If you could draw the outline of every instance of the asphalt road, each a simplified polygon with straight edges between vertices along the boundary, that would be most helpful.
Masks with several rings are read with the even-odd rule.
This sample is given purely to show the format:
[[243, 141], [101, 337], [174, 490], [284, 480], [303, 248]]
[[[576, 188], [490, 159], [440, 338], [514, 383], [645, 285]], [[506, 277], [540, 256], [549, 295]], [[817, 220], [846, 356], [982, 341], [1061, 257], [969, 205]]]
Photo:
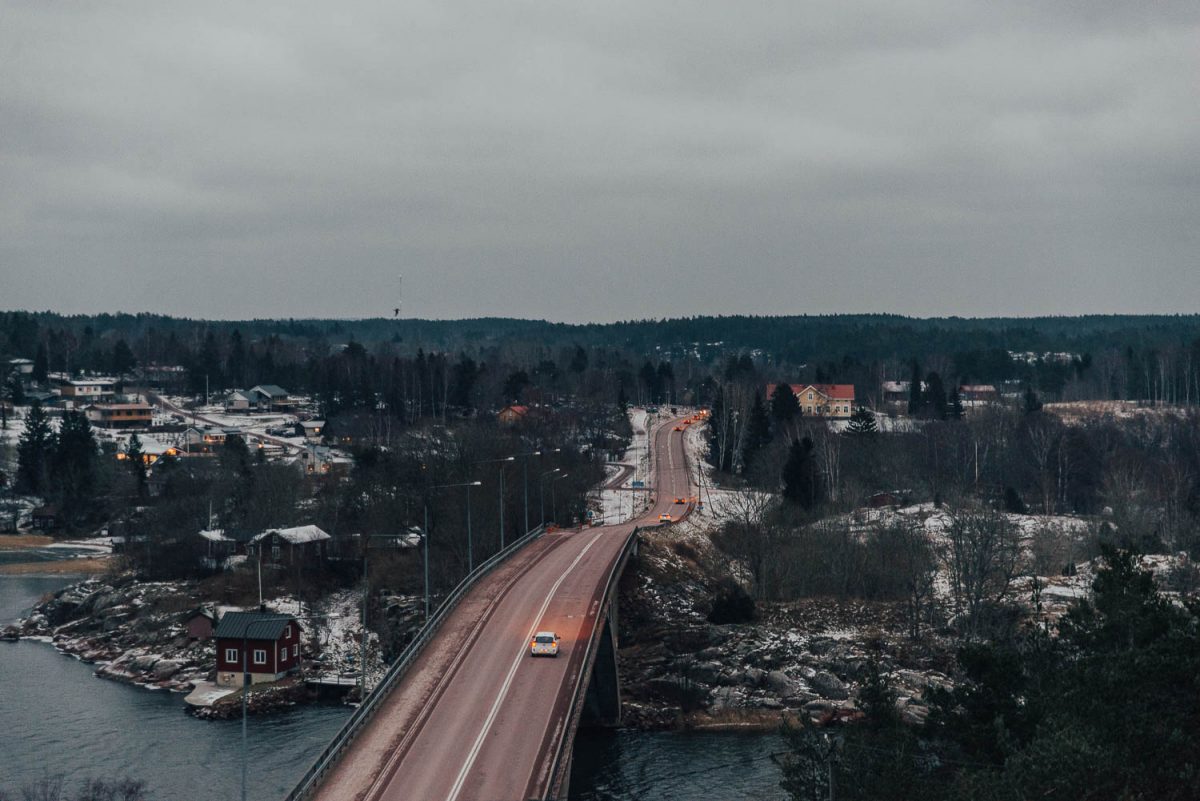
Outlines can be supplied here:
[[[553, 753], [566, 732], [569, 703], [577, 688], [582, 689], [583, 652], [595, 626], [600, 597], [624, 543], [636, 525], [657, 524], [661, 513], [677, 516], [686, 507], [674, 504], [674, 498], [691, 495], [682, 434], [673, 430], [675, 420], [658, 427], [653, 438], [654, 505], [644, 517], [624, 524], [548, 533], [482, 580], [447, 620], [438, 635], [314, 796], [324, 801], [515, 801], [546, 796]], [[558, 658], [529, 657], [529, 636], [536, 630], [553, 630], [562, 637]]]

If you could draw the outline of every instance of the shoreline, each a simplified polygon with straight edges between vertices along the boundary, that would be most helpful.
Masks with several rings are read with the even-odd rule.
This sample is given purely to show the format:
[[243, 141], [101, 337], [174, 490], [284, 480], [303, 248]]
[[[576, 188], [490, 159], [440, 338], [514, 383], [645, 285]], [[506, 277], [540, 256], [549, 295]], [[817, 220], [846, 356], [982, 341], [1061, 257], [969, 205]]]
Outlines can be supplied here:
[[45, 560], [0, 564], [0, 576], [55, 577], [68, 577], [75, 576], [86, 578], [104, 574], [114, 565], [113, 557], [109, 556], [89, 556], [66, 559]]
[[55, 544], [56, 540], [47, 535], [18, 534], [20, 535], [0, 535], [0, 551], [23, 550], [42, 548]]

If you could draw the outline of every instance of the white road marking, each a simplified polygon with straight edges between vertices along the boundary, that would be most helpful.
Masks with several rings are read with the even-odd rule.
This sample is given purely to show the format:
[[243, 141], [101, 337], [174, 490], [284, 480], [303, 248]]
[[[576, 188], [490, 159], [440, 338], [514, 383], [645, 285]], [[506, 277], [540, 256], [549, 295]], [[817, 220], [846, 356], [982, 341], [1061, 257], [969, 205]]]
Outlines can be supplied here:
[[[479, 733], [447, 797], [447, 801], [456, 801], [461, 791], [467, 777], [505, 698], [517, 671], [526, 654], [526, 646], [524, 640], [514, 661]], [[537, 630], [548, 606], [561, 584], [603, 534], [598, 532], [562, 574], [550, 590], [536, 616], [534, 624], [524, 639], [529, 640]]]

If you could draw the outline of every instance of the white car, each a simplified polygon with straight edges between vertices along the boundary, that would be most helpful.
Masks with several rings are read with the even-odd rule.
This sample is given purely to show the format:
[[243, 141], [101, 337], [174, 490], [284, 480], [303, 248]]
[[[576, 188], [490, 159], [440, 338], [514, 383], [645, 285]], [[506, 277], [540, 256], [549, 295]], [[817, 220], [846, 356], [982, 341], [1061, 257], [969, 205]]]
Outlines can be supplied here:
[[553, 632], [542, 631], [536, 633], [530, 641], [530, 652], [531, 656], [546, 656], [557, 657], [559, 650], [559, 635]]

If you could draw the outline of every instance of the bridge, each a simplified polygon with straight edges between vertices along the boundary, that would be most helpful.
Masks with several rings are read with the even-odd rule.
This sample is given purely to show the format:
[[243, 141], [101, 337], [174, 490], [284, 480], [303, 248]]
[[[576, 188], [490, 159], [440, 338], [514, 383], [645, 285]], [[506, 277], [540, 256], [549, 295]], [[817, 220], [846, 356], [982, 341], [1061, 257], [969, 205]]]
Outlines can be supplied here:
[[[435, 617], [408, 663], [393, 666], [394, 681], [378, 689], [321, 757], [288, 801], [517, 801], [564, 798], [568, 790], [573, 740], [580, 723], [616, 724], [620, 716], [616, 626], [617, 581], [637, 545], [636, 528], [659, 523], [660, 514], [680, 515], [674, 500], [691, 496], [683, 438], [673, 419], [652, 431], [653, 506], [638, 519], [617, 525], [544, 533], [519, 546], [464, 591], [444, 616]], [[528, 651], [532, 633], [543, 629], [562, 636], [558, 658], [530, 658]]]

